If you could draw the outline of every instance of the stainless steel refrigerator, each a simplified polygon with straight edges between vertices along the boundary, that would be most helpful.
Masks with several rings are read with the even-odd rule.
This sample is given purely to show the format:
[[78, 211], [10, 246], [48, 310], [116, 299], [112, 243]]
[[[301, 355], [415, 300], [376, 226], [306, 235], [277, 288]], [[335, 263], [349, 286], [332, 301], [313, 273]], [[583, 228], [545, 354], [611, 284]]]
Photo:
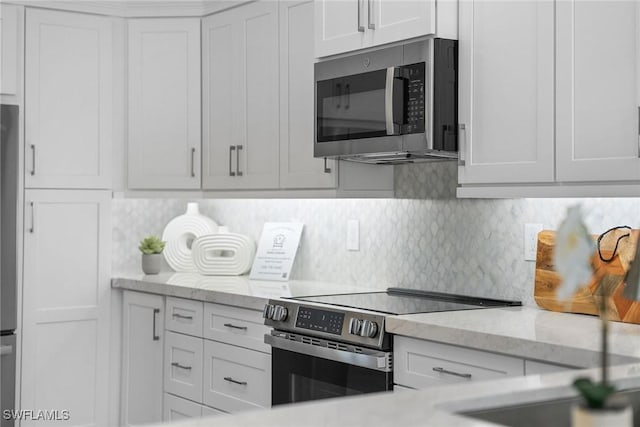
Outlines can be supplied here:
[[18, 118], [19, 110], [17, 106], [9, 105], [0, 105], [0, 259], [0, 410], [0, 427], [14, 426], [14, 422], [7, 415], [5, 411], [14, 409], [15, 401], [16, 350], [17, 304], [17, 244], [18, 180]]

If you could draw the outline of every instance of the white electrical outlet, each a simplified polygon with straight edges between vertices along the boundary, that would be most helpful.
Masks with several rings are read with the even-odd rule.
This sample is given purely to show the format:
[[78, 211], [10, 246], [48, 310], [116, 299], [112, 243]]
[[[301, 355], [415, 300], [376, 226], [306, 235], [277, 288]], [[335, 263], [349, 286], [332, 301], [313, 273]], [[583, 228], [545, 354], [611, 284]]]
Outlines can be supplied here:
[[349, 220], [347, 224], [347, 250], [352, 251], [359, 251], [359, 220]]
[[543, 225], [538, 223], [527, 223], [524, 227], [524, 260], [529, 261], [535, 261], [537, 253], [537, 236], [539, 232], [543, 230]]

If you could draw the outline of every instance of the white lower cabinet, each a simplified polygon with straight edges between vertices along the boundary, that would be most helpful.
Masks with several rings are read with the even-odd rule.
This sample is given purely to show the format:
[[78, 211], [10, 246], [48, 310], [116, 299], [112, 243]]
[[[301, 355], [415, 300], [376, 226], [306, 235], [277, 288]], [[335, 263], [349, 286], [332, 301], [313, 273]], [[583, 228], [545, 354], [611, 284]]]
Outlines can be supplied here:
[[166, 297], [164, 361], [164, 391], [155, 394], [164, 400], [163, 419], [169, 421], [185, 418], [217, 415], [243, 411], [249, 409], [271, 407], [271, 362], [270, 347], [264, 344], [262, 336], [270, 330], [263, 323], [260, 312], [243, 308], [172, 297]]
[[163, 421], [174, 421], [192, 418], [198, 418], [202, 416], [202, 405], [167, 393], [165, 393], [164, 398]]
[[394, 341], [394, 391], [400, 391], [406, 388], [421, 389], [433, 386], [455, 383], [488, 380], [510, 377], [550, 373], [570, 369], [575, 369], [576, 367], [546, 362], [535, 361], [515, 356], [500, 354], [482, 350], [431, 341], [400, 336], [395, 336]]
[[271, 355], [214, 341], [206, 340], [204, 347], [205, 357], [203, 398], [204, 404], [230, 412], [236, 412], [258, 408], [269, 408], [271, 403]]
[[417, 389], [444, 384], [494, 379], [506, 377], [523, 375], [523, 359], [430, 341], [401, 337], [397, 337], [394, 342], [395, 351], [394, 372], [394, 381], [399, 384]]
[[202, 402], [202, 389], [203, 379], [202, 375], [203, 359], [203, 339], [172, 332], [166, 332], [165, 351], [164, 391], [175, 394], [197, 402]]
[[163, 365], [163, 328], [164, 296], [128, 291], [124, 291], [123, 298], [123, 347], [121, 401], [121, 425], [125, 426], [136, 425], [161, 421], [162, 417]]

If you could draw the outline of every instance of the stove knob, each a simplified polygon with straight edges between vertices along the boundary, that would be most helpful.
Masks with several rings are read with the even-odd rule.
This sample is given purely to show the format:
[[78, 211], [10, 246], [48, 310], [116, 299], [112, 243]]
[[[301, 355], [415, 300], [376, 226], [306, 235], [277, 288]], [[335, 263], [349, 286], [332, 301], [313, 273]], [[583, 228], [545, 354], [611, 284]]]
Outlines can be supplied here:
[[273, 319], [274, 307], [274, 305], [270, 304], [266, 304], [263, 310], [263, 318], [268, 319]]
[[271, 318], [275, 321], [282, 321], [286, 320], [288, 313], [287, 308], [283, 306], [277, 305], [275, 305], [272, 317]]
[[363, 320], [362, 322], [362, 326], [359, 334], [360, 336], [372, 338], [375, 337], [378, 331], [378, 326], [376, 322], [367, 320]]
[[360, 319], [355, 318], [351, 318], [349, 325], [349, 333], [353, 335], [360, 335], [360, 333], [362, 326], [362, 322], [364, 322]]

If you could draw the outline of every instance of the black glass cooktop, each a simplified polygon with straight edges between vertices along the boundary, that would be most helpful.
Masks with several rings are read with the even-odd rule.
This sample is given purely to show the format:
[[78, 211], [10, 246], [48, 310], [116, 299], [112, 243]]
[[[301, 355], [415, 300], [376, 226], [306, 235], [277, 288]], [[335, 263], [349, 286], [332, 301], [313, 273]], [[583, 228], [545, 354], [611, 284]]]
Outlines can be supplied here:
[[449, 294], [401, 288], [390, 288], [385, 292], [354, 293], [293, 297], [296, 300], [322, 303], [336, 306], [374, 311], [393, 315], [462, 310], [497, 307], [521, 306], [522, 302], [482, 298], [453, 294]]

